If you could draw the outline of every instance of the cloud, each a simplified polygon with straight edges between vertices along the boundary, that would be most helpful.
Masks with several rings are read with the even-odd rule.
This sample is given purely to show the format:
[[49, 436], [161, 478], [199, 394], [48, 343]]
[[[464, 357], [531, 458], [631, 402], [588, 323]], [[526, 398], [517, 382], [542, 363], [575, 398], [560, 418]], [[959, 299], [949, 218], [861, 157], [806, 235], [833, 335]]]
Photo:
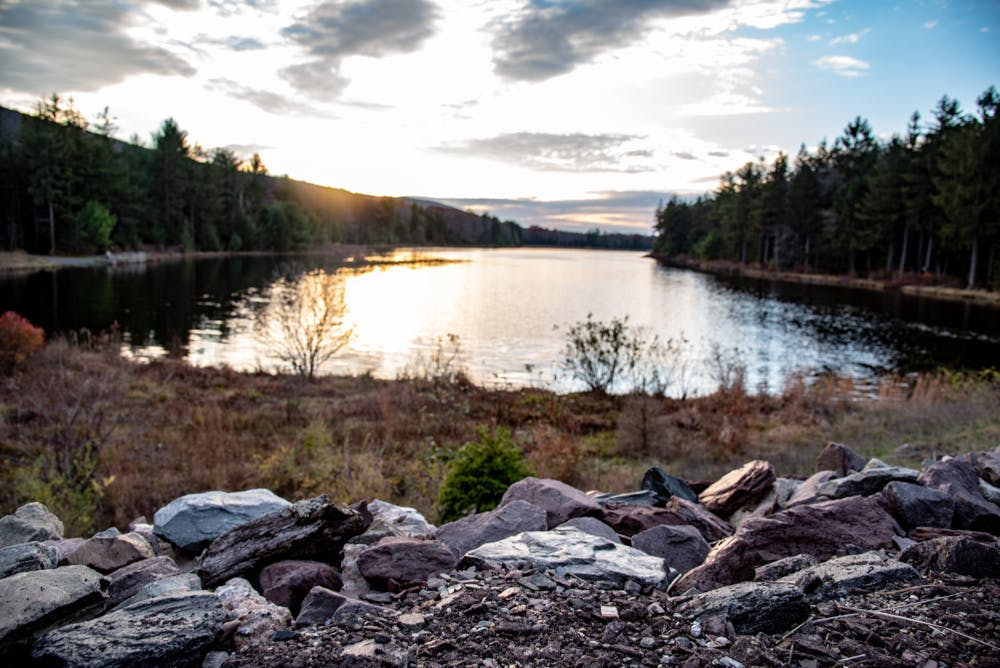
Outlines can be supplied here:
[[709, 150], [708, 155], [716, 157], [720, 157], [724, 158], [729, 157], [729, 153], [724, 151], [710, 151]]
[[935, 28], [938, 24], [940, 20], [934, 19], [936, 20], [928, 20], [923, 23], [923, 27], [928, 30]]
[[853, 57], [837, 55], [825, 56], [813, 61], [814, 65], [821, 69], [830, 71], [839, 76], [850, 78], [854, 78], [864, 76], [871, 67], [869, 63]]
[[222, 91], [232, 97], [246, 101], [269, 113], [277, 115], [288, 114], [324, 116], [325, 114], [313, 107], [281, 94], [266, 90], [248, 87], [231, 80], [223, 78], [218, 78], [208, 81], [209, 86]]
[[188, 11], [198, 9], [200, 5], [200, 0], [154, 0], [155, 3], [163, 5], [173, 9]]
[[[188, 62], [162, 47], [140, 43], [125, 32], [133, 24], [135, 8], [125, 3], [107, 2], [80, 3], [57, 0], [33, 0], [29, 2], [9, 3], [0, 2], [0, 45], [4, 60], [0, 73], [0, 86], [41, 95], [55, 91], [90, 91], [119, 82], [131, 75], [146, 73], [169, 75], [193, 76], [197, 72]], [[192, 3], [166, 2], [171, 6], [185, 8]]]
[[467, 155], [516, 164], [522, 167], [544, 171], [587, 172], [617, 172], [632, 173], [652, 171], [656, 168], [647, 160], [653, 155], [651, 150], [633, 147], [636, 141], [645, 138], [636, 135], [614, 134], [599, 134], [595, 135], [579, 133], [565, 134], [518, 132], [498, 135], [490, 138], [468, 140], [456, 146], [438, 147], [439, 151], [463, 155]]
[[356, 0], [346, 3], [335, 0], [326, 0], [317, 5], [305, 16], [280, 31], [283, 36], [302, 49], [309, 59], [282, 69], [281, 73], [295, 88], [317, 99], [331, 99], [337, 97], [349, 81], [339, 72], [342, 61], [349, 56], [381, 57], [392, 54], [416, 51], [433, 33], [438, 10], [429, 0]]
[[835, 37], [830, 40], [829, 45], [850, 44], [855, 44], [859, 42], [862, 35], [862, 33], [853, 33]]
[[593, 60], [602, 53], [632, 44], [646, 34], [651, 20], [706, 13], [728, 6], [732, 0], [565, 0], [561, 2], [546, 0], [532, 0], [513, 17], [500, 19], [490, 26], [495, 35], [493, 42], [495, 71], [503, 78], [511, 80], [540, 81], [569, 72], [579, 65]]
[[687, 152], [673, 152], [672, 155], [678, 158], [685, 160], [695, 160], [698, 158], [691, 153]]

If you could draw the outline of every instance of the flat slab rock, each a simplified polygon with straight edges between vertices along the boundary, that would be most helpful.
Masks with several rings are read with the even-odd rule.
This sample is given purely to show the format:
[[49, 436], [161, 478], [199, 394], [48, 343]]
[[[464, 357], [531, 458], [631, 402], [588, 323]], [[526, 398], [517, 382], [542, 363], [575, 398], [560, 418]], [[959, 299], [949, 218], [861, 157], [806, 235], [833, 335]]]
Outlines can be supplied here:
[[35, 541], [57, 540], [63, 538], [64, 527], [62, 522], [42, 504], [37, 502], [33, 502], [21, 506], [12, 514], [0, 518], [0, 547]]
[[200, 552], [212, 541], [231, 529], [289, 506], [290, 502], [265, 489], [252, 489], [239, 492], [212, 491], [182, 496], [156, 511], [154, 518], [154, 532], [184, 550], [194, 553]]
[[50, 632], [33, 646], [32, 655], [34, 659], [54, 665], [79, 666], [98, 666], [110, 668], [144, 665], [171, 667], [199, 665], [202, 656], [212, 643], [224, 619], [222, 606], [216, 596], [206, 591], [151, 599], [134, 604], [90, 621], [66, 626]]
[[145, 585], [156, 580], [179, 574], [180, 570], [172, 559], [166, 556], [160, 556], [130, 564], [112, 572], [109, 576], [110, 583], [108, 590], [109, 595], [108, 606], [113, 607], [123, 602], [134, 595]]
[[770, 463], [764, 460], [753, 460], [730, 472], [701, 492], [698, 499], [708, 510], [718, 515], [726, 516], [745, 506], [758, 502], [767, 494], [776, 479], [774, 468]]
[[372, 587], [382, 590], [392, 590], [425, 583], [430, 576], [449, 571], [454, 568], [458, 560], [453, 551], [443, 541], [399, 538], [387, 538], [359, 553], [357, 564], [361, 574]]
[[806, 619], [810, 611], [810, 605], [800, 587], [794, 584], [778, 582], [745, 582], [718, 588], [695, 596], [680, 606], [679, 612], [700, 619], [719, 616], [730, 622], [739, 634], [778, 633], [788, 630]]
[[857, 495], [870, 495], [878, 493], [888, 484], [895, 481], [915, 483], [919, 474], [916, 470], [900, 467], [893, 467], [882, 465], [874, 465], [870, 462], [862, 470], [843, 477], [832, 479], [820, 485], [817, 491], [819, 495], [834, 499]]
[[515, 500], [490, 511], [472, 514], [442, 526], [438, 529], [435, 537], [449, 546], [459, 558], [469, 551], [484, 544], [500, 540], [524, 531], [542, 531], [548, 529], [548, 520], [546, 511], [531, 503], [521, 500]]
[[575, 517], [601, 515], [601, 507], [594, 498], [579, 490], [558, 480], [527, 477], [515, 483], [509, 487], [502, 498], [500, 506], [506, 505], [516, 500], [523, 500], [543, 509], [546, 513], [548, 528], [553, 528]]
[[128, 565], [142, 560], [151, 559], [155, 556], [152, 547], [148, 541], [138, 533], [129, 533], [113, 535], [96, 535], [87, 540], [65, 558], [68, 563], [74, 565], [85, 565], [103, 573], [109, 573]]
[[631, 536], [642, 531], [661, 525], [678, 526], [690, 525], [696, 528], [708, 542], [714, 542], [732, 534], [731, 526], [699, 504], [688, 501], [680, 497], [672, 497], [664, 508], [607, 503], [602, 512], [601, 519], [620, 535]]
[[873, 590], [882, 589], [891, 584], [912, 581], [919, 577], [917, 572], [911, 565], [887, 557], [877, 551], [870, 551], [865, 553], [834, 558], [783, 577], [776, 581], [798, 585], [810, 595], [824, 600], [847, 595], [861, 589]]
[[491, 563], [530, 567], [540, 569], [552, 569], [561, 574], [571, 574], [587, 580], [603, 580], [623, 583], [629, 580], [648, 585], [659, 586], [664, 583], [666, 572], [663, 560], [640, 551], [573, 528], [559, 528], [551, 531], [539, 532], [526, 532], [471, 550], [463, 559], [459, 565], [480, 566]]

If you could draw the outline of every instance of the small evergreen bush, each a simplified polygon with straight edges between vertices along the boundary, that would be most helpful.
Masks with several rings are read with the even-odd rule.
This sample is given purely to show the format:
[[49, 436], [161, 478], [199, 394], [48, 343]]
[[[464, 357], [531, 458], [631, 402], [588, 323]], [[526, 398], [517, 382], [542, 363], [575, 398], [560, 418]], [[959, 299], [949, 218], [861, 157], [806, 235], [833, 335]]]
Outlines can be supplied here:
[[441, 487], [438, 499], [440, 519], [442, 523], [456, 520], [471, 512], [481, 512], [495, 508], [510, 485], [534, 473], [525, 461], [521, 449], [513, 442], [510, 432], [499, 426], [491, 432], [480, 426], [478, 440], [463, 445], [454, 459]]

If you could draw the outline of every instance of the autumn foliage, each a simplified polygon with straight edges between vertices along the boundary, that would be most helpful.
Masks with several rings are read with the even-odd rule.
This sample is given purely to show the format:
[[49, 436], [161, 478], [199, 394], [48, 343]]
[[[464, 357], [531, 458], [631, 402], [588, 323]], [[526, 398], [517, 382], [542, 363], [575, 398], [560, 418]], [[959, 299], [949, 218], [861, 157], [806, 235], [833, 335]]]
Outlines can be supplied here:
[[13, 311], [7, 311], [0, 318], [0, 370], [4, 373], [10, 373], [16, 365], [24, 361], [40, 348], [44, 342], [44, 331], [39, 327], [32, 325], [29, 321]]

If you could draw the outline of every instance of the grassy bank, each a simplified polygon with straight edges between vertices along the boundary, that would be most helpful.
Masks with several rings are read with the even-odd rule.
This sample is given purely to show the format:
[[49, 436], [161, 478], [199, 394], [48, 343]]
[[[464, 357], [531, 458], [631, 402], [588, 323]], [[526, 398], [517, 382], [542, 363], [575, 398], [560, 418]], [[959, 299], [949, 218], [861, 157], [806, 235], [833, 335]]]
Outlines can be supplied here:
[[96, 343], [86, 349], [56, 340], [0, 381], [0, 513], [8, 513], [25, 500], [41, 500], [66, 521], [71, 535], [126, 523], [183, 494], [203, 490], [266, 487], [290, 499], [326, 492], [341, 503], [374, 497], [416, 507], [434, 521], [439, 485], [459, 446], [476, 438], [478, 426], [508, 427], [538, 475], [558, 478], [582, 488], [621, 492], [636, 489], [644, 471], [653, 464], [690, 479], [711, 479], [754, 456], [770, 459], [782, 475], [808, 475], [816, 452], [830, 439], [846, 443], [867, 456], [879, 456], [892, 463], [913, 464], [934, 452], [954, 453], [993, 447], [1000, 443], [1000, 385], [995, 374], [972, 377], [940, 373], [906, 384], [886, 382], [878, 398], [859, 400], [848, 381], [832, 378], [810, 385], [793, 381], [779, 396], [755, 395], [738, 386], [722, 388], [709, 396], [679, 400], [644, 396], [558, 395], [538, 389], [492, 390], [475, 387], [449, 368], [427, 369], [418, 376], [385, 381], [369, 377], [322, 377], [311, 383], [292, 376], [244, 373], [218, 368], [197, 368], [176, 359], [137, 364], [118, 355], [115, 345]]

